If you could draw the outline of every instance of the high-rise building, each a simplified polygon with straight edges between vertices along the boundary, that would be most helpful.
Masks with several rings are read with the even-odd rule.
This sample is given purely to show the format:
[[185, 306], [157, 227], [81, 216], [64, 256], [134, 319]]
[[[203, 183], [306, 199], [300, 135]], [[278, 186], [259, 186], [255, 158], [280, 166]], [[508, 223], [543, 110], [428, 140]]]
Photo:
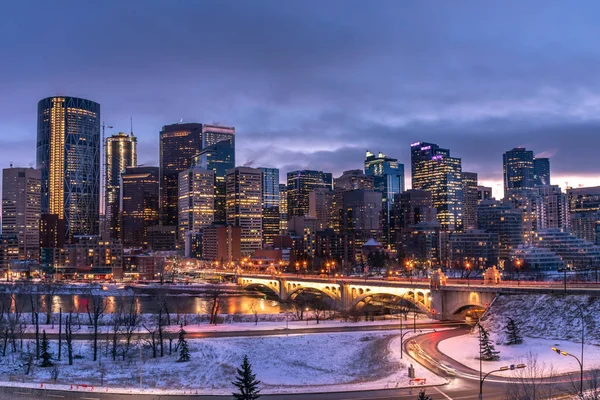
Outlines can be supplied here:
[[126, 247], [149, 247], [148, 229], [159, 224], [159, 167], [126, 167], [122, 174], [120, 194], [121, 194], [121, 232], [123, 245]]
[[407, 228], [420, 223], [435, 223], [437, 220], [437, 211], [433, 206], [432, 193], [427, 191], [411, 189], [397, 195], [394, 206], [395, 227], [398, 232], [403, 229]]
[[360, 257], [363, 244], [372, 238], [376, 239], [380, 238], [382, 234], [380, 217], [382, 208], [382, 193], [369, 190], [353, 190], [344, 192], [343, 199], [343, 215], [344, 215], [342, 232], [344, 239], [344, 260], [346, 264], [356, 262]]
[[293, 216], [304, 216], [309, 214], [309, 196], [310, 192], [317, 188], [325, 188], [332, 189], [332, 174], [320, 171], [304, 170], [300, 170], [287, 173], [287, 182], [288, 220]]
[[226, 182], [226, 189], [227, 223], [232, 226], [237, 227], [241, 227], [241, 252], [242, 256], [251, 256], [255, 250], [262, 248], [262, 171], [258, 169], [246, 167], [237, 167], [227, 171]]
[[120, 197], [121, 175], [127, 167], [135, 167], [137, 164], [137, 150], [136, 152], [137, 139], [133, 134], [133, 131], [130, 135], [120, 132], [116, 135], [106, 138], [105, 165], [105, 221], [108, 231], [110, 239], [117, 239], [121, 238], [120, 229]]
[[477, 216], [478, 229], [490, 233], [496, 233], [498, 236], [498, 251], [500, 259], [508, 260], [512, 249], [524, 243], [523, 222], [523, 217], [524, 213], [522, 209], [512, 207], [511, 205], [494, 200], [483, 200], [477, 207], [478, 218]]
[[241, 251], [241, 234], [242, 228], [218, 224], [214, 224], [203, 229], [202, 253], [203, 259], [211, 261], [217, 261], [222, 263], [240, 260], [242, 256]]
[[[179, 215], [178, 220], [179, 238], [180, 242], [189, 241], [192, 236], [200, 232], [202, 228], [213, 223], [214, 219], [214, 171], [192, 167], [187, 170], [183, 171], [179, 174], [179, 196], [178, 211]], [[184, 247], [189, 250], [192, 246]], [[190, 254], [185, 254], [186, 257], [190, 257]]]
[[262, 174], [262, 227], [263, 245], [272, 245], [274, 237], [280, 235], [280, 194], [279, 190], [280, 186], [279, 181], [279, 170], [276, 168], [261, 168]]
[[227, 170], [235, 167], [235, 154], [234, 139], [232, 135], [229, 140], [223, 140], [205, 148], [194, 158], [193, 165], [200, 168], [213, 171], [215, 180], [214, 184], [215, 190], [214, 198], [215, 210], [214, 219], [215, 223], [226, 223], [226, 178]]
[[463, 192], [461, 159], [450, 156], [450, 150], [440, 148], [435, 144], [417, 142], [411, 145], [411, 165], [413, 172], [412, 183], [413, 189], [425, 190], [432, 193], [433, 204], [437, 211], [437, 217], [443, 231], [461, 230], [463, 226]]
[[352, 190], [374, 190], [374, 176], [366, 175], [361, 169], [344, 171], [340, 177], [335, 178], [333, 183], [334, 191], [332, 202], [332, 213], [331, 222], [333, 230], [337, 233], [340, 233], [341, 228], [343, 225], [343, 196], [344, 192]]
[[45, 214], [57, 214], [58, 218], [65, 220], [66, 235], [69, 240], [78, 235], [96, 235], [99, 231], [100, 181], [100, 105], [94, 101], [72, 97], [57, 96], [43, 99], [38, 104], [37, 145], [37, 167], [41, 172], [41, 212]]
[[469, 172], [462, 172], [463, 198], [463, 225], [466, 230], [474, 230], [477, 226], [477, 212], [476, 208], [478, 203], [478, 178], [477, 173]]
[[40, 255], [40, 198], [41, 176], [40, 171], [32, 168], [12, 168], [3, 169], [2, 202], [2, 235], [16, 235], [18, 240], [18, 255], [21, 260], [31, 259], [38, 260]]
[[481, 186], [477, 186], [477, 199], [478, 205], [481, 201], [491, 199], [493, 198], [492, 193], [492, 188], [490, 187]]
[[534, 175], [534, 185], [537, 186], [550, 185], [550, 162], [548, 158], [537, 158], [537, 157], [533, 159]]
[[198, 123], [187, 123], [183, 124], [175, 124], [163, 126], [160, 132], [160, 205], [161, 221], [163, 225], [177, 225], [178, 211], [177, 213], [178, 197], [178, 183], [179, 173], [189, 168], [192, 164], [192, 159], [199, 154], [202, 149], [202, 124]]
[[535, 188], [543, 203], [543, 207], [538, 207], [537, 221], [537, 229], [549, 229], [553, 228], [566, 230], [570, 229], [569, 207], [569, 203], [567, 194], [563, 193], [560, 187], [556, 185], [543, 185]]
[[510, 192], [528, 190], [532, 189], [535, 185], [534, 174], [534, 162], [533, 151], [526, 150], [525, 148], [515, 148], [503, 154], [504, 193], [507, 198]]
[[321, 231], [330, 228], [332, 224], [332, 211], [333, 191], [327, 188], [317, 188], [309, 194], [309, 213], [308, 215], [317, 219], [317, 231]]
[[474, 269], [482, 269], [498, 265], [499, 258], [498, 255], [498, 233], [486, 232], [475, 230], [469, 230], [465, 232], [454, 232], [449, 235], [449, 262], [451, 267], [456, 268], [465, 268], [467, 263]]
[[224, 126], [213, 124], [202, 124], [202, 149], [205, 149], [218, 143], [225, 141], [231, 144], [232, 147], [235, 148], [235, 127]]
[[279, 184], [279, 209], [280, 215], [279, 219], [280, 235], [285, 235], [287, 232], [287, 223], [288, 219], [287, 212], [288, 208], [287, 205], [287, 184]]
[[395, 195], [405, 190], [404, 169], [404, 165], [380, 152], [376, 155], [367, 150], [364, 165], [366, 175], [373, 176], [374, 180], [374, 190], [382, 193], [382, 229], [384, 234], [383, 239], [386, 245], [390, 246], [395, 246], [395, 234], [393, 225], [391, 221], [394, 198]]

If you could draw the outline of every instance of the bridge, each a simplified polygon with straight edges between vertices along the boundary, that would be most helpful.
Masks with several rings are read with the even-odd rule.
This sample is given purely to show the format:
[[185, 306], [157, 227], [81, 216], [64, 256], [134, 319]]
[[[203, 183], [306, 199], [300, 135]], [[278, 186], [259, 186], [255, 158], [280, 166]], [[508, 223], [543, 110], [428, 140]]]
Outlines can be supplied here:
[[489, 307], [498, 294], [585, 294], [600, 295], [600, 287], [596, 284], [571, 284], [567, 287], [560, 282], [502, 282], [490, 275], [482, 281], [447, 280], [440, 271], [435, 273], [428, 279], [382, 279], [334, 278], [311, 276], [298, 276], [290, 274], [257, 275], [243, 274], [237, 276], [237, 283], [244, 288], [250, 290], [258, 290], [276, 295], [282, 301], [294, 300], [299, 294], [307, 292], [317, 293], [326, 296], [338, 305], [340, 309], [347, 311], [357, 309], [370, 302], [385, 299], [392, 302], [405, 301], [410, 302], [417, 309], [435, 319], [450, 319], [459, 314], [470, 309], [484, 309]]

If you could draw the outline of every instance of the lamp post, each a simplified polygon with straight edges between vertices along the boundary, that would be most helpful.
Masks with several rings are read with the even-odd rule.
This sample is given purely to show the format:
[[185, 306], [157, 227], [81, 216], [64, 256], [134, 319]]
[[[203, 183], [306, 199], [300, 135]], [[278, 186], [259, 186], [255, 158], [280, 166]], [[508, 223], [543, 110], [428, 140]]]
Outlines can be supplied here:
[[521, 260], [517, 260], [516, 262], [517, 268], [518, 286], [520, 286], [520, 272], [521, 264]]
[[467, 271], [467, 277], [468, 287], [470, 287], [470, 270], [471, 266], [470, 263], [467, 262], [465, 266]]
[[484, 381], [491, 373], [510, 370], [521, 369], [526, 367], [526, 365], [524, 364], [518, 364], [516, 365], [512, 364], [509, 366], [504, 366], [494, 370], [490, 371], [483, 376], [480, 380], [479, 400], [483, 400], [483, 392], [482, 390]]
[[[572, 358], [576, 359], [580, 367], [580, 395], [582, 399], [583, 397], [583, 361], [581, 360], [577, 357], [570, 353], [566, 352], [554, 347], [550, 349], [560, 355], [574, 357]], [[583, 354], [582, 352], [582, 356], [583, 358]]]

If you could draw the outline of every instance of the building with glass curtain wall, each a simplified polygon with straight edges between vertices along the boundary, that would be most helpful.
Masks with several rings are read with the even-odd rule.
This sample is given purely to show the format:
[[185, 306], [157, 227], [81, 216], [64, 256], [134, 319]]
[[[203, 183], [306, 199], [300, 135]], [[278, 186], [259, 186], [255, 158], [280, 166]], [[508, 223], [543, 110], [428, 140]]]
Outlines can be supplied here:
[[287, 214], [288, 220], [295, 216], [305, 216], [309, 214], [309, 195], [315, 188], [327, 188], [332, 189], [332, 174], [321, 171], [307, 170], [299, 170], [287, 173]]
[[121, 237], [120, 230], [120, 197], [121, 175], [127, 167], [135, 167], [137, 164], [137, 150], [136, 152], [137, 139], [132, 132], [129, 136], [121, 131], [116, 135], [106, 138], [105, 171], [105, 219], [109, 234], [110, 239], [117, 239]]
[[127, 167], [122, 175], [121, 182], [121, 230], [123, 245], [127, 247], [141, 247], [145, 248], [149, 247], [149, 228], [159, 224], [159, 167]]
[[279, 235], [280, 229], [280, 211], [279, 204], [280, 200], [279, 185], [279, 170], [276, 168], [261, 168], [262, 174], [262, 204], [263, 214], [262, 218], [263, 242], [264, 245], [272, 245], [274, 237]]
[[37, 145], [37, 167], [41, 172], [41, 212], [45, 214], [54, 214], [65, 221], [67, 239], [71, 241], [74, 236], [85, 235], [97, 235], [99, 231], [100, 181], [100, 104], [81, 98], [57, 96], [43, 99], [38, 104]]
[[226, 177], [227, 214], [227, 224], [232, 226], [241, 228], [241, 243], [240, 247], [242, 256], [251, 256], [256, 249], [262, 249], [262, 171], [258, 169], [246, 167], [238, 167], [228, 170]]
[[534, 161], [533, 152], [525, 149], [526, 148], [515, 148], [503, 154], [504, 191], [505, 197], [508, 197], [511, 192], [527, 190], [533, 189], [535, 185], [534, 174]]

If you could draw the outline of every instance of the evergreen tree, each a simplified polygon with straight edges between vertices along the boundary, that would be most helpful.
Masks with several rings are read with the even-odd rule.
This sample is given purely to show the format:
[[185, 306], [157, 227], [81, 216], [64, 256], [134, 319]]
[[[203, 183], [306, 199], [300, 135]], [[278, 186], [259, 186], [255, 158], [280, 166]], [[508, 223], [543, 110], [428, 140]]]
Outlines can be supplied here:
[[49, 342], [47, 338], [45, 330], [43, 330], [42, 340], [40, 348], [41, 350], [41, 357], [42, 361], [40, 365], [42, 367], [49, 367], [53, 365], [51, 361], [52, 355], [49, 351]]
[[235, 400], [254, 400], [259, 398], [260, 390], [256, 388], [261, 382], [256, 380], [256, 375], [252, 373], [251, 365], [249, 364], [247, 356], [244, 356], [243, 362], [241, 369], [237, 369], [237, 375], [236, 379], [232, 384], [238, 389], [238, 393], [233, 393]]
[[428, 395], [426, 395], [425, 391], [420, 391], [418, 396], [417, 399], [418, 400], [432, 400], [432, 397]]
[[509, 345], [521, 344], [523, 342], [523, 338], [520, 334], [520, 329], [512, 318], [509, 318], [508, 321], [506, 328], [506, 332], [508, 340], [507, 340], [506, 344]]
[[480, 336], [479, 340], [480, 352], [481, 359], [485, 361], [494, 361], [499, 359], [499, 352], [495, 350], [495, 347], [492, 342], [487, 331], [479, 324], [478, 325]]
[[179, 333], [178, 342], [177, 347], [179, 351], [179, 357], [177, 361], [178, 362], [186, 362], [190, 361], [190, 354], [187, 341], [186, 342], [185, 336], [185, 332], [182, 326], [181, 327]]

